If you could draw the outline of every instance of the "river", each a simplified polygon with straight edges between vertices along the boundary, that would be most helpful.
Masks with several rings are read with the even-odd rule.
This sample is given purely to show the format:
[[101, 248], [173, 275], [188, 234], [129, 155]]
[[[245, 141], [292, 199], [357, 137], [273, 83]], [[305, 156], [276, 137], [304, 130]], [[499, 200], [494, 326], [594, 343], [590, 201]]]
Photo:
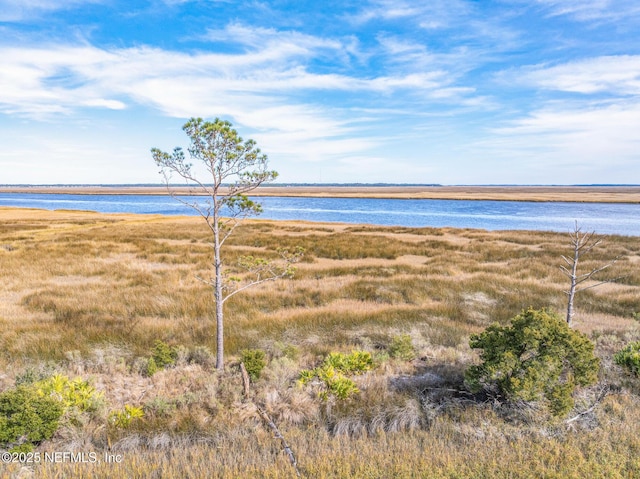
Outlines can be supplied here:
[[[511, 201], [400, 199], [279, 197], [256, 198], [264, 206], [261, 218], [280, 220], [297, 220], [414, 227], [442, 227], [473, 228], [491, 230], [537, 230], [567, 232], [572, 230], [576, 219], [585, 232], [593, 230], [600, 234], [616, 234], [640, 237], [640, 204], [602, 203], [536, 202]], [[124, 213], [182, 215], [195, 214], [193, 210], [166, 195], [97, 195], [3, 193], [0, 197], [0, 206], [49, 209], [90, 210], [105, 213]]]

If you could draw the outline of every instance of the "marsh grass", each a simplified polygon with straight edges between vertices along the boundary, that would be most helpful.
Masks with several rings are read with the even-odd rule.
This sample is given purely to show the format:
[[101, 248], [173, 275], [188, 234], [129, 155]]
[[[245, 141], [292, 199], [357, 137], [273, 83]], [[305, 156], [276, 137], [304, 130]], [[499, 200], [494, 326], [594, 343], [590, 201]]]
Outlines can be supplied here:
[[[306, 254], [292, 279], [264, 285], [239, 294], [227, 303], [226, 344], [232, 362], [224, 375], [212, 371], [214, 347], [212, 290], [195, 278], [210, 276], [211, 251], [209, 234], [197, 218], [0, 209], [0, 390], [7, 389], [30, 370], [54, 369], [61, 374], [86, 376], [105, 396], [105, 409], [97, 416], [60, 431], [42, 450], [106, 450], [109, 443], [126, 458], [119, 464], [42, 464], [35, 477], [294, 477], [284, 455], [250, 408], [242, 402], [242, 386], [234, 358], [247, 349], [265, 350], [266, 366], [252, 388], [292, 443], [307, 477], [466, 477], [633, 477], [640, 474], [640, 444], [634, 425], [640, 422], [639, 386], [609, 359], [628, 342], [640, 339], [640, 248], [637, 239], [612, 235], [580, 265], [587, 269], [620, 257], [611, 274], [622, 278], [615, 283], [578, 294], [575, 326], [590, 335], [604, 364], [600, 379], [616, 388], [597, 411], [571, 429], [547, 422], [537, 410], [509, 411], [445, 391], [464, 390], [463, 371], [477, 358], [468, 346], [469, 337], [494, 322], [504, 323], [529, 306], [564, 311], [566, 279], [559, 271], [560, 255], [568, 253], [567, 235], [545, 232], [490, 232], [474, 230], [353, 226], [251, 220], [238, 229], [224, 254], [230, 264], [244, 254], [275, 256], [277, 247], [305, 246]], [[380, 366], [356, 380], [361, 395], [349, 402], [325, 404], [295, 385], [300, 370], [315, 367], [329, 352], [357, 350], [369, 350]], [[140, 371], [157, 339], [179, 349], [177, 364], [146, 378]], [[110, 410], [121, 409], [127, 404], [145, 409], [144, 420], [106, 437], [104, 422]], [[410, 336], [415, 352], [414, 360], [389, 359], [389, 344], [402, 335]], [[7, 475], [17, 475], [21, 467], [9, 466]]]

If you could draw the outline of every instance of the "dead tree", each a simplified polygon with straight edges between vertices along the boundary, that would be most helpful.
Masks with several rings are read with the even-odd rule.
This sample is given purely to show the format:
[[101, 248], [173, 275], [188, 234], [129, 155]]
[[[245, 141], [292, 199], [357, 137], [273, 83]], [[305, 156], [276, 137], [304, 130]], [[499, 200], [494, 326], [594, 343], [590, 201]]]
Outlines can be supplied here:
[[576, 220], [574, 229], [570, 234], [570, 242], [573, 252], [573, 257], [568, 257], [561, 255], [566, 264], [560, 266], [561, 271], [570, 279], [570, 286], [568, 290], [564, 291], [568, 298], [566, 321], [571, 326], [574, 314], [574, 301], [576, 293], [599, 286], [606, 283], [613, 282], [621, 278], [606, 279], [589, 285], [581, 286], [584, 283], [590, 280], [594, 280], [594, 276], [615, 264], [619, 258], [613, 260], [600, 267], [595, 268], [585, 273], [578, 274], [578, 265], [583, 256], [590, 252], [604, 241], [604, 237], [595, 235], [595, 231], [583, 233]]
[[302, 477], [298, 465], [297, 460], [292, 449], [274, 422], [263, 407], [255, 400], [251, 400], [250, 379], [244, 363], [240, 362], [240, 366], [243, 383], [243, 389], [244, 399], [251, 402], [255, 408], [257, 414], [272, 431], [274, 433], [274, 437], [280, 441], [283, 449], [287, 456], [292, 467], [293, 467], [297, 477]]

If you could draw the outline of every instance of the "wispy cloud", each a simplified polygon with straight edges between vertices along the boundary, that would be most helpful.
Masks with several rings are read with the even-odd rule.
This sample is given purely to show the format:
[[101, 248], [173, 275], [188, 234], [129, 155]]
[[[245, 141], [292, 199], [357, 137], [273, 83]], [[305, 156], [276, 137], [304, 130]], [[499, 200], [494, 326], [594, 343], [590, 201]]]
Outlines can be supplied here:
[[256, 49], [272, 48], [274, 44], [282, 45], [283, 51], [295, 52], [301, 54], [310, 54], [324, 49], [332, 51], [339, 51], [345, 49], [345, 44], [340, 41], [306, 34], [293, 30], [280, 30], [273, 28], [254, 27], [238, 23], [232, 23], [221, 29], [210, 29], [201, 37], [207, 40], [233, 43]]
[[[0, 47], [0, 110], [28, 115], [69, 110], [79, 106], [93, 105], [108, 108], [120, 108], [131, 102], [154, 105], [170, 115], [183, 116], [184, 111], [227, 103], [242, 105], [246, 103], [271, 104], [297, 92], [311, 90], [390, 93], [400, 90], [420, 91], [433, 98], [447, 98], [470, 91], [453, 84], [454, 76], [436, 65], [388, 75], [351, 75], [348, 67], [344, 74], [313, 72], [312, 62], [324, 56], [348, 55], [349, 43], [303, 34], [293, 31], [282, 32], [233, 24], [222, 30], [209, 31], [207, 39], [234, 42], [244, 47], [243, 51], [234, 53], [181, 52], [145, 47], [139, 48], [103, 49], [89, 45], [55, 45], [24, 47]], [[425, 55], [420, 50], [415, 55]]]
[[506, 127], [493, 129], [491, 138], [478, 147], [492, 158], [503, 158], [506, 162], [521, 161], [517, 168], [529, 182], [538, 181], [543, 182], [552, 175], [561, 183], [597, 182], [601, 181], [627, 183], [635, 180], [628, 175], [638, 168], [637, 153], [640, 149], [640, 139], [637, 134], [640, 129], [640, 101], [636, 100], [623, 104], [608, 102], [580, 103], [554, 102], [521, 118], [510, 121]]
[[558, 16], [565, 15], [580, 21], [607, 21], [627, 18], [631, 16], [635, 16], [640, 15], [640, 5], [633, 1], [623, 0], [537, 0], [538, 3], [547, 8], [552, 16]]
[[84, 4], [94, 4], [103, 3], [107, 0], [10, 0], [0, 0], [0, 22], [16, 22], [24, 20], [34, 16], [39, 16], [46, 13], [61, 10], [68, 10]]
[[625, 175], [637, 168], [637, 153], [640, 149], [640, 137], [636, 134], [640, 129], [640, 55], [619, 55], [588, 58], [555, 65], [536, 65], [511, 70], [501, 75], [501, 83], [538, 92], [539, 104], [528, 112], [508, 121], [501, 127], [491, 129], [489, 137], [480, 147], [495, 157], [528, 158], [530, 173], [542, 179], [551, 169], [567, 183], [594, 182], [594, 178], [603, 177], [612, 182], [629, 182]]
[[[128, 159], [147, 156], [148, 144], [169, 149], [177, 137], [165, 138], [145, 124], [128, 136], [139, 115], [166, 133], [190, 116], [226, 117], [272, 156], [288, 165], [289, 177], [305, 181], [303, 164], [323, 170], [325, 181], [356, 181], [371, 170], [368, 180], [416, 181], [414, 171], [426, 174], [429, 182], [491, 182], [492, 166], [504, 176], [500, 181], [535, 181], [544, 182], [551, 169], [566, 172], [583, 160], [585, 172], [606, 168], [602, 159], [624, 165], [627, 173], [637, 170], [640, 105], [640, 56], [636, 42], [640, 5], [624, 0], [502, 0], [494, 3], [469, 0], [366, 0], [338, 5], [319, 2], [233, 2], [229, 0], [155, 0], [133, 3], [122, 0], [0, 0], [0, 135], [12, 153], [0, 154], [0, 165], [15, 164], [14, 156], [42, 158], [51, 147], [57, 162], [70, 155], [83, 155], [107, 163], [109, 155], [92, 149], [93, 140], [77, 139], [78, 147], [73, 150], [73, 129], [87, 121], [87, 130], [111, 124], [120, 142], [139, 152], [117, 151]], [[64, 141], [37, 142], [38, 151], [25, 151], [14, 133], [23, 125], [25, 134], [36, 124], [44, 137], [53, 129], [68, 128]], [[105, 139], [94, 139], [100, 150], [118, 149]], [[84, 7], [101, 3], [100, 9]]]
[[380, 19], [387, 20], [408, 19], [425, 28], [434, 29], [451, 27], [453, 23], [457, 23], [457, 19], [466, 14], [471, 10], [470, 4], [462, 0], [435, 0], [428, 2], [424, 2], [412, 0], [373, 0], [367, 3], [363, 3], [362, 9], [352, 19], [360, 23]]
[[605, 93], [612, 95], [640, 95], [640, 55], [620, 55], [599, 57], [570, 62], [554, 66], [537, 66], [525, 68], [509, 75], [512, 80], [517, 76], [520, 82], [538, 88], [586, 94]]
[[[31, 118], [52, 119], [54, 115], [71, 115], [75, 111], [88, 108], [117, 110], [139, 105], [152, 107], [166, 115], [181, 118], [193, 116], [220, 116], [231, 119], [238, 125], [251, 129], [266, 151], [278, 153], [283, 158], [303, 157], [308, 161], [349, 156], [373, 149], [378, 143], [377, 138], [362, 131], [362, 122], [350, 112], [348, 104], [341, 107], [323, 105], [301, 94], [310, 90], [321, 90], [346, 94], [386, 94], [403, 90], [412, 92], [419, 89], [436, 93], [444, 84], [441, 72], [370, 78], [359, 78], [346, 75], [311, 73], [297, 59], [301, 50], [267, 42], [262, 49], [233, 54], [190, 53], [160, 50], [156, 48], [136, 48], [107, 50], [89, 46], [64, 45], [26, 48], [9, 47], [0, 48], [0, 112]], [[306, 38], [307, 49], [333, 47], [333, 44]]]

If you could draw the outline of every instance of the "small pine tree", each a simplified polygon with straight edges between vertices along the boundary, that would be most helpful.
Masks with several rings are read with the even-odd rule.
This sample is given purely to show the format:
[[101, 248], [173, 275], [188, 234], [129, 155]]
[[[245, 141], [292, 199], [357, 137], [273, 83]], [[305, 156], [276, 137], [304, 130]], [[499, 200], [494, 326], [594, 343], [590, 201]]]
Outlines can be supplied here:
[[416, 358], [416, 351], [413, 345], [412, 341], [411, 336], [407, 334], [404, 334], [399, 336], [394, 336], [389, 347], [389, 353], [392, 358], [397, 359], [403, 361], [410, 361]]
[[262, 371], [266, 365], [266, 356], [264, 351], [259, 349], [249, 349], [241, 351], [241, 362], [243, 363], [252, 382], [254, 382], [259, 379]]
[[174, 365], [177, 359], [178, 355], [177, 349], [174, 347], [172, 347], [160, 340], [156, 340], [153, 347], [152, 352], [152, 357], [158, 369], [163, 369]]

